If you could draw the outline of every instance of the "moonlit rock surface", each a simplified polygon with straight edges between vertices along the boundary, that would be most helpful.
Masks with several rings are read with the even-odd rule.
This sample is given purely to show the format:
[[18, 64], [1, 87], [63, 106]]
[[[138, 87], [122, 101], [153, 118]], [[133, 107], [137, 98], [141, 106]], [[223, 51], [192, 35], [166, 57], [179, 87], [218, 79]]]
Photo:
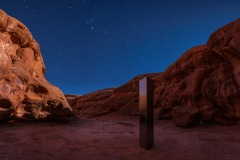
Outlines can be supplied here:
[[[170, 66], [162, 73], [150, 75], [143, 75], [139, 77], [149, 76], [155, 81], [154, 88], [154, 97], [155, 113], [159, 119], [167, 119], [172, 118], [172, 109], [177, 106], [181, 106], [198, 108], [201, 114], [202, 120], [206, 122], [215, 122], [222, 125], [231, 125], [240, 118], [240, 19], [237, 20], [219, 29], [211, 35], [206, 45], [197, 46], [187, 51], [174, 63]], [[98, 99], [95, 94], [79, 97], [73, 100], [72, 107], [75, 109], [79, 109], [79, 112], [84, 114], [87, 109], [88, 114], [96, 115], [95, 112], [101, 110], [107, 113], [115, 112], [121, 114], [138, 114], [138, 76], [124, 85], [114, 90], [105, 97]], [[94, 97], [95, 101], [91, 101]]]
[[14, 18], [7, 15], [4, 11], [0, 10], [0, 121], [7, 121], [11, 119], [22, 120], [58, 120], [65, 121], [72, 114], [72, 110], [62, 92], [56, 87], [50, 84], [44, 77], [45, 67], [38, 43], [35, 41], [27, 27]]

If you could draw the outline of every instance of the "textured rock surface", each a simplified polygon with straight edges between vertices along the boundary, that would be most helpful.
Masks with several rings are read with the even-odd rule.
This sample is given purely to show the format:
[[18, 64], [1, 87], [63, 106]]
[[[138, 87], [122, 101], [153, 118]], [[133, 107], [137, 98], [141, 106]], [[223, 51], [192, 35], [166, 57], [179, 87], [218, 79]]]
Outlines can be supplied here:
[[[216, 122], [223, 125], [230, 125], [234, 123], [234, 121], [240, 118], [240, 19], [237, 20], [227, 25], [213, 33], [210, 37], [206, 45], [197, 46], [187, 51], [174, 63], [166, 69], [163, 73], [148, 75], [155, 81], [154, 88], [154, 98], [155, 112], [159, 119], [172, 118], [171, 114], [173, 107], [180, 106], [198, 108], [202, 115], [202, 120], [206, 122]], [[85, 106], [87, 108], [94, 105], [95, 107], [109, 112], [114, 111], [125, 114], [138, 114], [138, 80], [142, 77], [147, 75], [142, 75], [130, 81], [126, 84], [114, 90], [111, 95], [101, 99], [101, 101], [97, 100], [88, 105], [91, 98], [91, 94], [84, 98]], [[73, 107], [81, 108], [83, 104], [74, 102]], [[82, 102], [81, 96], [76, 102]]]
[[79, 96], [73, 99], [71, 97], [67, 96], [67, 98], [74, 111], [79, 115], [84, 116], [98, 116], [104, 114], [115, 112], [119, 114], [124, 114], [137, 115], [138, 113], [138, 81], [145, 76], [153, 77], [159, 74], [146, 74], [148, 75], [143, 75], [136, 77], [135, 78], [124, 85], [115, 89], [116, 88], [105, 89], [81, 96]]
[[[189, 50], [184, 54], [162, 74], [158, 78], [156, 91], [157, 89], [160, 93], [155, 106], [159, 108], [159, 118], [166, 117], [173, 107], [181, 105], [192, 107], [199, 108], [204, 118], [212, 115], [211, 119], [223, 125], [230, 125], [233, 120], [240, 118], [240, 91], [239, 93], [240, 85], [240, 18], [213, 33], [210, 37], [206, 45], [198, 46]], [[216, 112], [217, 114], [210, 114]]]
[[0, 121], [7, 121], [11, 119], [26, 120], [65, 120], [68, 116], [72, 114], [72, 110], [68, 104], [64, 95], [58, 88], [50, 84], [44, 77], [45, 68], [38, 43], [35, 41], [27, 27], [17, 20], [7, 15], [4, 11], [0, 10]]
[[198, 125], [201, 119], [201, 114], [198, 108], [188, 107], [181, 106], [177, 106], [172, 109], [172, 114], [173, 120], [176, 126], [185, 128], [186, 127], [190, 127]]
[[70, 105], [70, 106], [74, 106], [73, 111], [78, 114], [76, 115], [86, 116], [90, 116], [90, 117], [94, 116], [98, 116], [104, 114], [109, 113], [109, 107], [107, 106], [108, 104], [106, 101], [110, 98], [114, 90], [114, 88], [110, 88], [108, 89], [100, 90], [92, 93], [81, 96], [77, 96], [77, 97], [72, 99], [67, 96], [68, 101]]

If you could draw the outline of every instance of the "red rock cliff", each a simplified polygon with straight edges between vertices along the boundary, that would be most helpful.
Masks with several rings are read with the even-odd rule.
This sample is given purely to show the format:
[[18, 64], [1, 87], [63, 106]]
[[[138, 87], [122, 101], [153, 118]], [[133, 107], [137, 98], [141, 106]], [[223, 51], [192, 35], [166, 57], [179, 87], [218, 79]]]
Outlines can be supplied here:
[[24, 120], [65, 120], [68, 116], [72, 114], [72, 110], [62, 92], [56, 87], [50, 84], [44, 77], [45, 67], [38, 43], [35, 41], [27, 27], [14, 18], [7, 15], [4, 11], [0, 10], [0, 121], [7, 121], [11, 119]]
[[223, 124], [230, 124], [232, 120], [240, 118], [240, 43], [240, 18], [213, 33], [210, 37], [206, 45], [198, 46], [191, 49], [184, 53], [176, 62], [166, 69], [166, 71], [157, 78], [157, 86], [155, 90], [159, 92], [156, 104], [156, 107], [159, 108], [159, 118], [167, 117], [171, 117], [171, 111], [173, 107], [183, 105], [185, 106], [199, 108], [202, 114], [203, 120], [208, 121], [214, 121]]

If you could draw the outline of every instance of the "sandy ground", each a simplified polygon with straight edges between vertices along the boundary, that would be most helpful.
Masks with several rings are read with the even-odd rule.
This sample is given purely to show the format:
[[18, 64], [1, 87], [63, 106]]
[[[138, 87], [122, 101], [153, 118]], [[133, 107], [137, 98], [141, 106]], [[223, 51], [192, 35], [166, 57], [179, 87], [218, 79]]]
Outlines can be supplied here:
[[24, 123], [0, 124], [0, 160], [83, 160], [159, 160], [240, 160], [240, 123], [234, 126], [223, 127], [225, 126], [201, 125], [197, 127], [188, 129], [183, 129], [175, 127], [172, 121], [155, 121], [155, 147], [147, 151], [139, 147], [138, 121], [138, 117], [126, 116], [107, 116], [94, 119], [81, 119], [76, 122], [68, 124], [42, 123]]

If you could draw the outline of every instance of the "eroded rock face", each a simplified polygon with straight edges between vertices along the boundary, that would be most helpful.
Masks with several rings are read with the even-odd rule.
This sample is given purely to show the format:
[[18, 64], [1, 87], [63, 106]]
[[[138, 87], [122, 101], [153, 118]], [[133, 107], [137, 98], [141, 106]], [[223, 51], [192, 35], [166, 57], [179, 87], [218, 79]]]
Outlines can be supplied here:
[[17, 20], [7, 15], [4, 11], [0, 10], [0, 121], [7, 121], [11, 119], [26, 120], [65, 120], [70, 115], [72, 115], [72, 110], [62, 92], [56, 87], [50, 84], [44, 77], [45, 67], [38, 43], [35, 41], [27, 27]]
[[88, 94], [77, 97], [73, 99], [71, 95], [68, 99], [69, 103], [75, 112], [79, 115], [84, 116], [93, 117], [105, 114], [112, 113], [133, 115], [137, 115], [139, 114], [138, 105], [138, 81], [145, 76], [154, 77], [160, 73], [156, 73], [158, 74], [149, 74], [138, 76], [131, 80], [127, 83], [117, 88], [114, 88], [106, 89], [98, 91]]
[[73, 109], [76, 114], [82, 116], [89, 117], [93, 117], [98, 116], [109, 113], [109, 106], [107, 106], [108, 104], [106, 101], [112, 96], [114, 89], [115, 88], [110, 88], [102, 90], [101, 90], [88, 94], [80, 96], [75, 97], [77, 98], [72, 98], [68, 96], [66, 96], [70, 105], [73, 106], [74, 106]]
[[[230, 125], [235, 120], [240, 118], [240, 44], [240, 18], [213, 33], [206, 45], [198, 46], [191, 49], [185, 53], [161, 75], [157, 79], [157, 89], [160, 93], [155, 106], [159, 108], [159, 118], [166, 117], [170, 115], [169, 113], [173, 107], [183, 105], [185, 106], [199, 108], [203, 117], [211, 117], [212, 121], [215, 121], [223, 125]], [[219, 114], [211, 114], [215, 112]]]
[[[143, 75], [139, 77], [150, 76], [155, 81], [154, 88], [154, 98], [155, 112], [159, 119], [172, 118], [172, 109], [177, 106], [182, 106], [196, 108], [200, 110], [203, 122], [215, 122], [224, 125], [230, 125], [234, 123], [234, 121], [240, 118], [240, 19], [237, 20], [227, 25], [213, 33], [210, 37], [206, 45], [197, 46], [187, 51], [174, 63], [170, 66], [162, 73], [151, 75]], [[111, 95], [98, 101], [97, 98], [95, 102], [84, 106], [87, 108], [94, 105], [101, 109], [111, 112], [115, 112], [123, 114], [138, 114], [138, 82], [139, 78], [137, 77], [126, 84], [114, 90]], [[75, 108], [82, 108], [82, 98], [78, 98], [73, 106]], [[88, 104], [88, 103], [92, 97], [88, 95], [89, 98], [84, 98], [84, 104]]]

